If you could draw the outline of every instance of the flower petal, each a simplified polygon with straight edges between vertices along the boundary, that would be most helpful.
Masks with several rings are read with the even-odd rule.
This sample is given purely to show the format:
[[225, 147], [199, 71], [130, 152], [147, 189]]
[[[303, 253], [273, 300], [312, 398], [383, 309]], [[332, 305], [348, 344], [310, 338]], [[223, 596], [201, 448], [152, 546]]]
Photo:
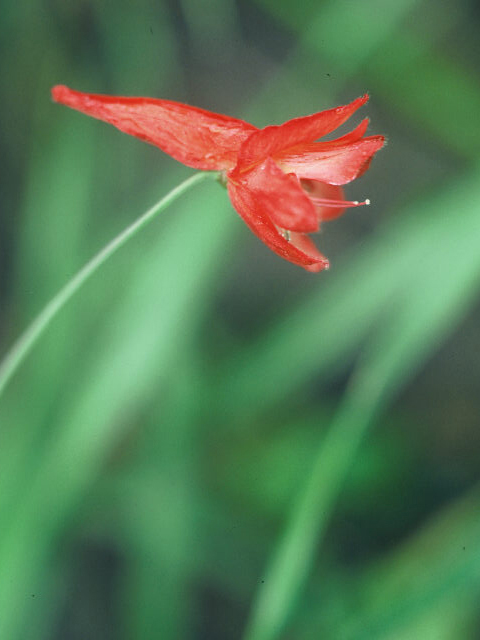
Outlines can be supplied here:
[[244, 142], [240, 150], [238, 164], [239, 170], [245, 170], [269, 156], [274, 156], [280, 152], [304, 143], [311, 143], [334, 130], [346, 121], [360, 107], [369, 99], [367, 94], [347, 105], [324, 111], [308, 116], [292, 119], [279, 126], [269, 126], [254, 133]]
[[190, 167], [203, 170], [228, 170], [235, 166], [238, 152], [242, 143], [257, 129], [244, 121], [172, 101], [133, 97], [114, 97], [78, 92], [63, 86], [57, 86], [52, 89], [52, 96], [55, 101], [112, 124], [122, 131], [157, 146], [172, 157]]
[[252, 231], [256, 235], [273, 251], [283, 258], [308, 270], [317, 272], [328, 267], [328, 261], [316, 248], [312, 241], [303, 234], [292, 232], [290, 236], [290, 242], [279, 230], [264, 209], [260, 200], [256, 197], [256, 193], [249, 188], [248, 182], [229, 180], [227, 186], [232, 205]]
[[234, 170], [228, 174], [229, 180], [242, 183], [250, 192], [257, 204], [276, 226], [290, 231], [307, 232], [317, 231], [319, 227], [318, 218], [313, 204], [303, 190], [298, 179], [295, 175], [287, 175], [279, 168], [271, 158], [267, 158], [264, 162], [245, 174], [239, 174]]
[[318, 272], [329, 268], [329, 262], [327, 258], [320, 253], [312, 240], [308, 235], [294, 232], [290, 233], [290, 243], [296, 247], [300, 251], [305, 254], [318, 257], [319, 261], [313, 264], [304, 267], [307, 271], [314, 272]]
[[323, 142], [323, 144], [331, 146], [340, 146], [353, 143], [361, 139], [364, 135], [368, 127], [369, 123], [369, 118], [363, 119], [358, 126], [350, 132], [343, 136], [339, 138], [332, 140]]
[[371, 136], [347, 145], [337, 146], [327, 142], [310, 144], [297, 147], [292, 153], [286, 153], [276, 158], [284, 170], [296, 173], [299, 178], [305, 178], [329, 183], [335, 185], [340, 185], [348, 183], [363, 173], [368, 167], [373, 156], [384, 144], [384, 136]]

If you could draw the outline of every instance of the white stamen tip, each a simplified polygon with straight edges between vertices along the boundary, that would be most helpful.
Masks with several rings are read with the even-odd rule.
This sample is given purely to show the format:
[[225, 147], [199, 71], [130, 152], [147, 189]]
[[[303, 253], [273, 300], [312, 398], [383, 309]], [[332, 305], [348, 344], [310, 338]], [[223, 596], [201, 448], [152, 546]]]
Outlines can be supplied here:
[[370, 199], [366, 199], [365, 201], [365, 205], [370, 205], [371, 203]]

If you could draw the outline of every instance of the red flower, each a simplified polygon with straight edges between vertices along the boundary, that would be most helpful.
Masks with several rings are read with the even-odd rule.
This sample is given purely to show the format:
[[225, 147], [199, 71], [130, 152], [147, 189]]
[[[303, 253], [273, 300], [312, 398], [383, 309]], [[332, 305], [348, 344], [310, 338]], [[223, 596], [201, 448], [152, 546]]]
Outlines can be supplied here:
[[113, 97], [83, 93], [71, 90], [64, 86], [55, 86], [52, 91], [53, 100], [112, 124], [122, 131], [155, 145], [182, 163], [195, 169], [221, 171], [225, 179], [232, 204], [253, 232], [271, 249], [285, 259], [310, 271], [319, 271], [328, 267], [328, 261], [317, 249], [307, 234], [319, 230], [320, 222], [338, 217], [348, 207], [369, 203], [346, 202], [340, 186], [353, 180], [367, 169], [373, 156], [384, 144], [383, 136], [364, 137], [369, 119], [364, 120], [353, 131], [335, 140], [320, 142], [315, 141], [340, 127], [368, 98], [367, 94], [344, 106], [291, 120], [281, 125], [259, 129], [241, 120], [171, 101], [147, 98]]

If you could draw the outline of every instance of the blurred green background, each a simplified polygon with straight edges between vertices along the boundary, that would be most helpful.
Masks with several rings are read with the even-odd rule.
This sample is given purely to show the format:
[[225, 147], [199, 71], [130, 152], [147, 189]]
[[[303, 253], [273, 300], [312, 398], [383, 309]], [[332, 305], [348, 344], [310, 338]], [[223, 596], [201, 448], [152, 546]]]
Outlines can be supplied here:
[[276, 257], [251, 234], [232, 209], [224, 190], [209, 181], [181, 198], [107, 264], [59, 316], [0, 400], [0, 640], [160, 639], [337, 640], [467, 640], [480, 638], [480, 387], [480, 155], [479, 10], [468, 0], [247, 0], [2, 1], [0, 27], [0, 136], [2, 151], [0, 231], [0, 338], [2, 354], [59, 288], [108, 240], [192, 172], [156, 149], [50, 101], [49, 90], [57, 82], [90, 92], [170, 98], [252, 121], [257, 127], [342, 104], [369, 90], [372, 99], [357, 117], [371, 116], [370, 132], [388, 135], [388, 147], [379, 153], [368, 173], [345, 190], [349, 199], [372, 199], [372, 207], [353, 210], [325, 227], [317, 243], [331, 261], [331, 271], [314, 276]]

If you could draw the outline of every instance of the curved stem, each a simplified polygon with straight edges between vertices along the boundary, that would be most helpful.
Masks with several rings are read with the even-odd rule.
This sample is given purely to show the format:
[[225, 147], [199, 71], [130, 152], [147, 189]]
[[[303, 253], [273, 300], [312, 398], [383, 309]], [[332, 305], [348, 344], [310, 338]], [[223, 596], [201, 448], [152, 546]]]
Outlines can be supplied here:
[[108, 259], [139, 231], [146, 226], [163, 210], [187, 190], [208, 177], [217, 179], [217, 173], [211, 172], [200, 172], [192, 176], [176, 187], [119, 234], [92, 258], [48, 303], [25, 331], [13, 345], [0, 364], [0, 396], [10, 380], [36, 343], [55, 317], [82, 286]]

